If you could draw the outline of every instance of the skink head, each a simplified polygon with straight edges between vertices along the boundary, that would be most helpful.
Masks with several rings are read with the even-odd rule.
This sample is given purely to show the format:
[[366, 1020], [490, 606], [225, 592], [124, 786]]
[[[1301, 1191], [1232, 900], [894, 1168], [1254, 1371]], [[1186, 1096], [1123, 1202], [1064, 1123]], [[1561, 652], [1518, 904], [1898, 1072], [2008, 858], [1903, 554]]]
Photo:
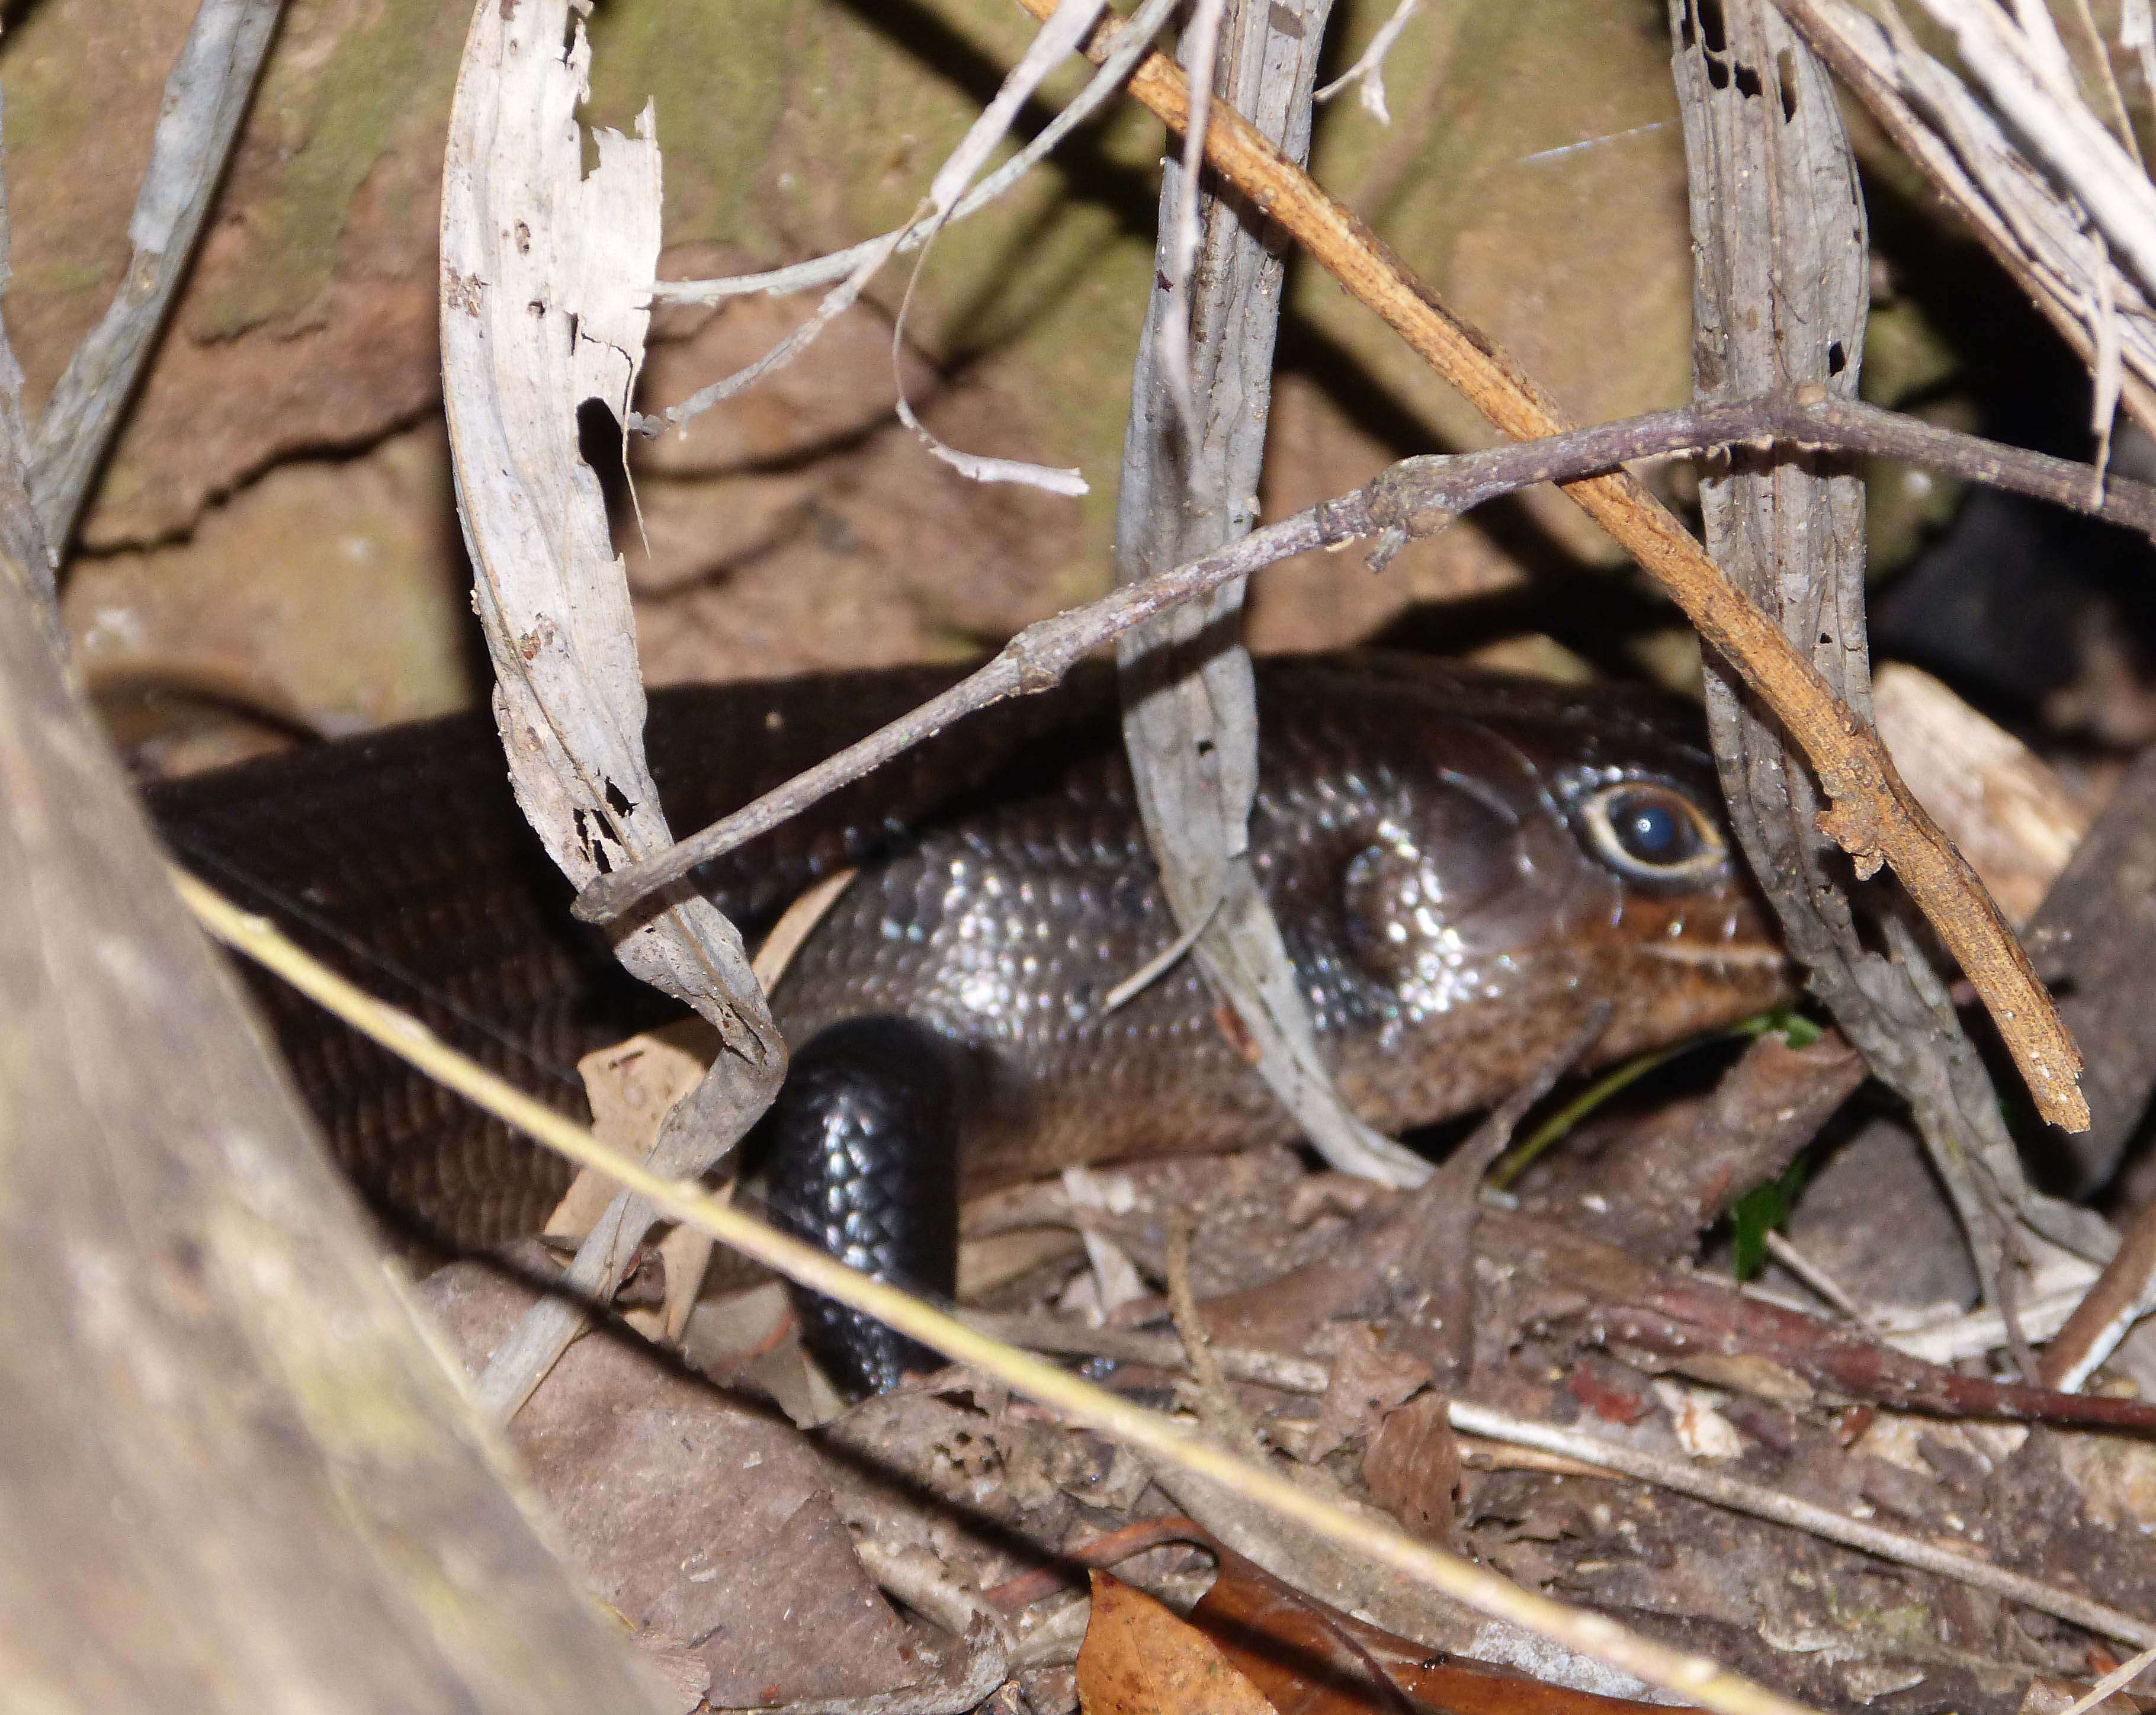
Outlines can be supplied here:
[[[1597, 1001], [1612, 1012], [1590, 1058], [1604, 1061], [1735, 1021], [1791, 997], [1791, 969], [1727, 829], [1711, 762], [1684, 711], [1604, 686], [1583, 690], [1378, 660], [1350, 682], [1335, 667], [1311, 665], [1308, 696], [1287, 693], [1269, 711], [1265, 861], [1279, 874], [1297, 868], [1305, 907], [1329, 884], [1335, 908], [1301, 913], [1316, 934], [1337, 936], [1332, 958], [1313, 945], [1297, 948], [1301, 967], [1323, 973], [1309, 996], [1333, 1043], [1343, 1091], [1365, 1113], [1411, 1126], [1507, 1094], [1575, 1035]], [[1314, 862], [1313, 826], [1334, 861]]]

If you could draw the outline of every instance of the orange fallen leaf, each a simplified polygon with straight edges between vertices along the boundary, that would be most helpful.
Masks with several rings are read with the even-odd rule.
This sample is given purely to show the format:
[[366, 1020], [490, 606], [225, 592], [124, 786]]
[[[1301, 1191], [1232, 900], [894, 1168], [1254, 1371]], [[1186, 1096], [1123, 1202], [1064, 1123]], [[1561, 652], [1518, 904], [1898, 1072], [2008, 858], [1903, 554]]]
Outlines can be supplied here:
[[1077, 1692], [1083, 1715], [1276, 1715], [1271, 1706], [1249, 1678], [1229, 1661], [1214, 1641], [1154, 1599], [1097, 1569], [1091, 1574], [1092, 1612], [1076, 1667]]
[[1259, 1690], [1276, 1715], [1410, 1715], [1431, 1709], [1449, 1715], [1673, 1715], [1658, 1707], [1552, 1686], [1493, 1666], [1430, 1651], [1302, 1595], [1236, 1554], [1221, 1550], [1219, 1578], [1192, 1613], [1192, 1621], [1217, 1644], [1223, 1656]]

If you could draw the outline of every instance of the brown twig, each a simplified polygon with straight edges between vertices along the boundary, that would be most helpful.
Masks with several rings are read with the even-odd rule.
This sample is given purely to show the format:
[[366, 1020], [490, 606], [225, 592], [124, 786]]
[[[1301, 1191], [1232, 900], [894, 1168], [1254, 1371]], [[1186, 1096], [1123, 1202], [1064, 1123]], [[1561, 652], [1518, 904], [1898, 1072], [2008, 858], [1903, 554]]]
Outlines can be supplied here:
[[[2072, 1130], [2087, 1122], [2087, 1108], [2076, 1086], [2082, 1060], [2010, 930], [1974, 875], [1902, 784], [1886, 750], [1768, 618], [1742, 593], [1681, 524], [1630, 475], [1616, 472], [1568, 481], [1565, 490], [1656, 578], [1707, 643], [1732, 663], [1805, 752], [1830, 802], [1820, 824], [1868, 875], [1889, 864], [1979, 990], [2045, 1117]], [[1397, 332], [1497, 429], [1516, 439], [1548, 436], [1569, 425], [1539, 384], [1489, 336], [1460, 319], [1349, 210], [1270, 146], [1237, 114], [1216, 105], [1205, 138], [1207, 162]], [[1188, 92], [1179, 70], [1157, 53], [1139, 63], [1130, 92], [1179, 133], [1188, 122]], [[1096, 59], [1110, 51], [1122, 26], [1104, 20], [1086, 50]], [[1049, 0], [1020, 0], [1037, 18], [1049, 15]]]
[[2101, 1603], [1994, 1565], [1971, 1553], [1958, 1552], [1861, 1521], [1788, 1494], [1703, 1469], [1697, 1462], [1647, 1452], [1573, 1430], [1522, 1420], [1478, 1405], [1455, 1401], [1449, 1411], [1455, 1429], [1492, 1439], [1534, 1447], [1804, 1532], [1879, 1557], [1984, 1589], [2110, 1637], [2140, 1645], [2156, 1642], [2156, 1625]]
[[2111, 477], [2100, 502], [2090, 499], [2092, 467], [1922, 424], [1861, 403], [1768, 398], [1660, 412], [1468, 454], [1418, 456], [1398, 462], [1365, 485], [1257, 531], [1228, 547], [1027, 627], [984, 665], [901, 717], [696, 833], [592, 882], [577, 897], [575, 915], [588, 922], [609, 922], [698, 867], [771, 831], [806, 808], [970, 715], [1013, 697], [1052, 690], [1080, 660], [1155, 614], [1301, 552], [1377, 536], [1384, 547], [1440, 531], [1465, 511], [1543, 481], [1561, 481], [1640, 459], [1705, 452], [1731, 444], [1785, 441], [1793, 445], [1884, 454], [2046, 500], [2156, 537], [2156, 487]]
[[[2045, 1117], [2071, 1130], [2086, 1123], [2086, 1107], [2075, 1086], [2082, 1062], [2034, 971], [1992, 901], [1902, 784], [1878, 738], [1839, 701], [1779, 630], [1741, 594], [1675, 518], [1627, 473], [1553, 477], [1659, 580], [1707, 642], [1737, 665], [1810, 758], [1831, 804], [1821, 819], [1866, 875], [1890, 863], [1984, 1000]], [[971, 680], [696, 838], [589, 884], [578, 901], [580, 917], [608, 920], [706, 859], [740, 844], [974, 708], [1055, 682], [1073, 659], [1162, 609], [1292, 552], [1347, 539], [1358, 531], [1323, 535], [1306, 514], [1145, 585], [1128, 586], [1094, 606], [1030, 628]], [[1548, 437], [1563, 431], [1563, 419], [1529, 377], [1488, 338], [1454, 316], [1358, 218], [1260, 138], [1232, 110], [1216, 106], [1208, 135], [1208, 162], [1382, 316], [1498, 428], [1519, 439]], [[1131, 90], [1174, 127], [1188, 120], [1183, 75], [1157, 54], [1140, 63]], [[1122, 25], [1097, 30], [1087, 52], [1097, 59], [1110, 51]]]
[[35, 430], [31, 486], [48, 546], [63, 552], [187, 266], [213, 194], [220, 180], [282, 7], [282, 0], [203, 0], [165, 89], [151, 158], [128, 228], [133, 251], [118, 290], [100, 321], [72, 356]]
[[[966, 716], [1011, 697], [1052, 689], [1077, 661], [1153, 614], [1296, 553], [1375, 535], [1383, 545], [1436, 531], [1466, 509], [1541, 481], [1563, 481], [1637, 459], [1763, 441], [1886, 454], [2040, 497], [2156, 535], [2156, 489], [2112, 478], [2100, 502], [2092, 501], [2089, 467], [1922, 425], [1855, 402], [1769, 398], [1667, 411], [1474, 453], [1404, 460], [1365, 486], [1256, 531], [1226, 548], [1026, 628], [983, 667], [908, 714], [695, 834], [590, 883], [578, 897], [576, 913], [586, 921], [608, 922], [702, 864], [744, 845]], [[2031, 1025], [2041, 1044], [2051, 1004], [2030, 971], [2027, 978], [2046, 1010]], [[1979, 983], [1979, 994], [1993, 1002], [1998, 988]]]

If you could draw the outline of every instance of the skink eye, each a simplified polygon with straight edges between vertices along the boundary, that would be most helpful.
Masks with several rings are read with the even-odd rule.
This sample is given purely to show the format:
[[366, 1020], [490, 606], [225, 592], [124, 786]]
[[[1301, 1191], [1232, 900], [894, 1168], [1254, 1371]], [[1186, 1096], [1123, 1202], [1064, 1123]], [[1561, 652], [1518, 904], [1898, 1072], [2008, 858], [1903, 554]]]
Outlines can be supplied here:
[[1648, 880], [1682, 881], [1705, 877], [1722, 866], [1726, 849], [1722, 834], [1700, 808], [1681, 791], [1651, 783], [1628, 782], [1601, 788], [1587, 799], [1581, 812], [1588, 839], [1597, 856], [1620, 872]]

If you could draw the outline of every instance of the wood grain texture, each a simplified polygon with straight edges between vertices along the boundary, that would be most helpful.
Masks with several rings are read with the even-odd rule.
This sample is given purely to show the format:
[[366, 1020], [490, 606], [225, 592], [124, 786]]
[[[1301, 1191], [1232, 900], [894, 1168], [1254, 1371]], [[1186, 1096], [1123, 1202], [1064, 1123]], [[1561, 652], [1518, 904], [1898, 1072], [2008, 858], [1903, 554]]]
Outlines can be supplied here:
[[[1767, 0], [1732, 0], [1718, 8], [1671, 0], [1670, 14], [1690, 172], [1695, 255], [1695, 393], [1708, 402], [1771, 391], [1853, 399], [1861, 365], [1868, 296], [1868, 232], [1856, 165], [1826, 69]], [[1785, 714], [1761, 694], [1752, 671], [1717, 648], [1707, 655], [1707, 717], [1736, 831], [1815, 994], [1875, 1073], [1909, 1104], [1970, 1240], [1988, 1294], [1995, 1291], [2001, 1252], [1990, 1216], [2010, 1209], [2069, 1249], [2101, 1257], [2115, 1241], [2087, 1212], [2043, 1200], [2027, 1185], [1987, 1072], [1896, 898], [1864, 886], [1880, 866], [1848, 840], [1847, 806], [1815, 751], [1809, 770]], [[1830, 689], [1852, 727], [1870, 721], [1871, 697], [1864, 598], [1864, 485], [1847, 462], [1816, 453], [1732, 451], [1727, 473], [1702, 482], [1702, 526], [1713, 557]], [[1966, 876], [1969, 896], [1999, 917], [1964, 860], [1949, 849], [1938, 868], [1897, 866], [1902, 882], [1937, 927], [1951, 871]], [[1981, 956], [1942, 932], [1981, 993], [1989, 959], [2007, 958], [2032, 993], [2043, 991], [2000, 918], [2000, 942]], [[2041, 1059], [2071, 1087], [2081, 1059], [2046, 1000]], [[2069, 1104], [2038, 1103], [2061, 1122], [2087, 1123], [2087, 1107], [2076, 1094]], [[1859, 924], [1881, 924], [1892, 958], [1866, 947]], [[2038, 1022], [2025, 1004], [2005, 1007], [2001, 1027]], [[1841, 867], [1835, 843], [1856, 856], [1853, 881]]]
[[245, 1013], [230, 975], [182, 909], [115, 759], [64, 685], [21, 585], [0, 576], [0, 858], [12, 882], [0, 906], [0, 1411], [10, 1450], [0, 1477], [0, 1642], [9, 1707], [62, 1710], [157, 1706], [202, 1711], [560, 1712], [656, 1708], [629, 1656], [520, 1513], [463, 1398], [430, 1351]]

